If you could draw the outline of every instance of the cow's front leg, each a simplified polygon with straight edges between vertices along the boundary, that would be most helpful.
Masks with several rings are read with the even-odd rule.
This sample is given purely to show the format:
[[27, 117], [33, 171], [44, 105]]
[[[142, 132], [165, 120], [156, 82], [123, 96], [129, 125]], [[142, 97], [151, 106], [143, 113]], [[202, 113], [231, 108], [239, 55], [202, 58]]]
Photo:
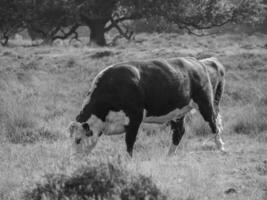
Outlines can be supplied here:
[[136, 138], [140, 125], [142, 121], [143, 114], [141, 110], [140, 112], [130, 113], [128, 115], [130, 120], [128, 125], [125, 127], [126, 133], [125, 139], [127, 148], [127, 151], [132, 158], [132, 154], [134, 143], [135, 145]]
[[175, 154], [177, 147], [181, 140], [181, 139], [185, 132], [184, 123], [184, 117], [181, 118], [170, 122], [171, 126], [172, 138], [172, 143], [169, 150], [168, 155], [170, 156], [174, 154]]

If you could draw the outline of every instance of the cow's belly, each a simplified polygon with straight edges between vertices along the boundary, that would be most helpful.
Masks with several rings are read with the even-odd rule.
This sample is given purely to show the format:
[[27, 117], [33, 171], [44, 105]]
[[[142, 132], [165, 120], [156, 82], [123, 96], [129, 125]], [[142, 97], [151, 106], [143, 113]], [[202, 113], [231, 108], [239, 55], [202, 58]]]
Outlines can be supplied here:
[[190, 103], [182, 108], [178, 108], [170, 112], [165, 115], [159, 116], [147, 116], [147, 113], [145, 109], [144, 112], [143, 117], [144, 115], [143, 122], [146, 123], [151, 123], [162, 124], [168, 122], [172, 120], [178, 119], [183, 117], [189, 112], [193, 109], [196, 108], [197, 110], [197, 106], [192, 100]]
[[[130, 120], [126, 114], [122, 110], [118, 112], [110, 111], [107, 116], [105, 122], [105, 126], [102, 132], [106, 135], [112, 135], [121, 134], [125, 132], [125, 126], [127, 126], [130, 122]], [[197, 110], [197, 106], [192, 100], [188, 105], [182, 108], [178, 109], [178, 108], [172, 111], [165, 115], [161, 116], [146, 116], [146, 110], [144, 110], [143, 121], [143, 123], [150, 123], [161, 124], [166, 123], [172, 120], [181, 118], [184, 116], [193, 109], [196, 108]]]

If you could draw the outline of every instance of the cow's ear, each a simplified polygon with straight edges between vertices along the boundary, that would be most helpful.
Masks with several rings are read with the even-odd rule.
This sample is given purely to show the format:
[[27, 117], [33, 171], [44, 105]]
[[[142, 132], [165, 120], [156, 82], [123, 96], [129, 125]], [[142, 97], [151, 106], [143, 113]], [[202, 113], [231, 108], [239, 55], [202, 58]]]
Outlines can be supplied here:
[[69, 126], [68, 127], [68, 133], [69, 131], [70, 135], [71, 138], [78, 125], [77, 122], [73, 122], [75, 121], [71, 122]]
[[88, 123], [82, 123], [82, 126], [84, 130], [89, 131], [90, 130], [89, 125]]

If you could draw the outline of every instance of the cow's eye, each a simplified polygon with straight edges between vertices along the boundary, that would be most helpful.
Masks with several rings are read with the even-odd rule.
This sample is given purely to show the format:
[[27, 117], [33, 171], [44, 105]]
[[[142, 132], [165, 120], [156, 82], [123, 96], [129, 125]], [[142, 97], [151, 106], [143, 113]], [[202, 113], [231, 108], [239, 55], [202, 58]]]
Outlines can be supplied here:
[[94, 133], [90, 130], [88, 131], [87, 131], [85, 135], [88, 137], [92, 136], [93, 134]]
[[80, 144], [81, 140], [81, 138], [76, 138], [78, 139], [75, 139], [76, 144]]
[[103, 133], [103, 131], [101, 131], [98, 135], [99, 138]]
[[82, 126], [84, 130], [89, 131], [90, 129], [88, 123], [82, 123]]

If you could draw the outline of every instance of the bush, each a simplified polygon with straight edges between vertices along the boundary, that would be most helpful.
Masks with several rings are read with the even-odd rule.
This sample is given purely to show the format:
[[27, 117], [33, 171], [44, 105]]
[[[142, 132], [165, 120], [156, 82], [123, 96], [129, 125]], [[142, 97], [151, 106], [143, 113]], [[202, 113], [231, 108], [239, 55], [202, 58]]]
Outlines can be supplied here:
[[122, 168], [110, 163], [106, 164], [101, 163], [95, 166], [84, 166], [77, 170], [70, 176], [62, 174], [52, 174], [46, 175], [44, 183], [37, 183], [33, 189], [24, 192], [23, 199], [27, 200], [56, 199], [82, 200], [85, 199], [120, 199], [124, 200], [133, 199], [165, 199], [165, 197], [155, 185], [150, 178], [140, 175], [140, 176], [129, 179], [127, 173]]
[[131, 182], [129, 183], [128, 184], [121, 192], [120, 197], [122, 200], [143, 200], [147, 199], [151, 200], [160, 199], [165, 199], [165, 198], [161, 193], [157, 187], [152, 181], [150, 178], [142, 176], [140, 176], [136, 178]]

